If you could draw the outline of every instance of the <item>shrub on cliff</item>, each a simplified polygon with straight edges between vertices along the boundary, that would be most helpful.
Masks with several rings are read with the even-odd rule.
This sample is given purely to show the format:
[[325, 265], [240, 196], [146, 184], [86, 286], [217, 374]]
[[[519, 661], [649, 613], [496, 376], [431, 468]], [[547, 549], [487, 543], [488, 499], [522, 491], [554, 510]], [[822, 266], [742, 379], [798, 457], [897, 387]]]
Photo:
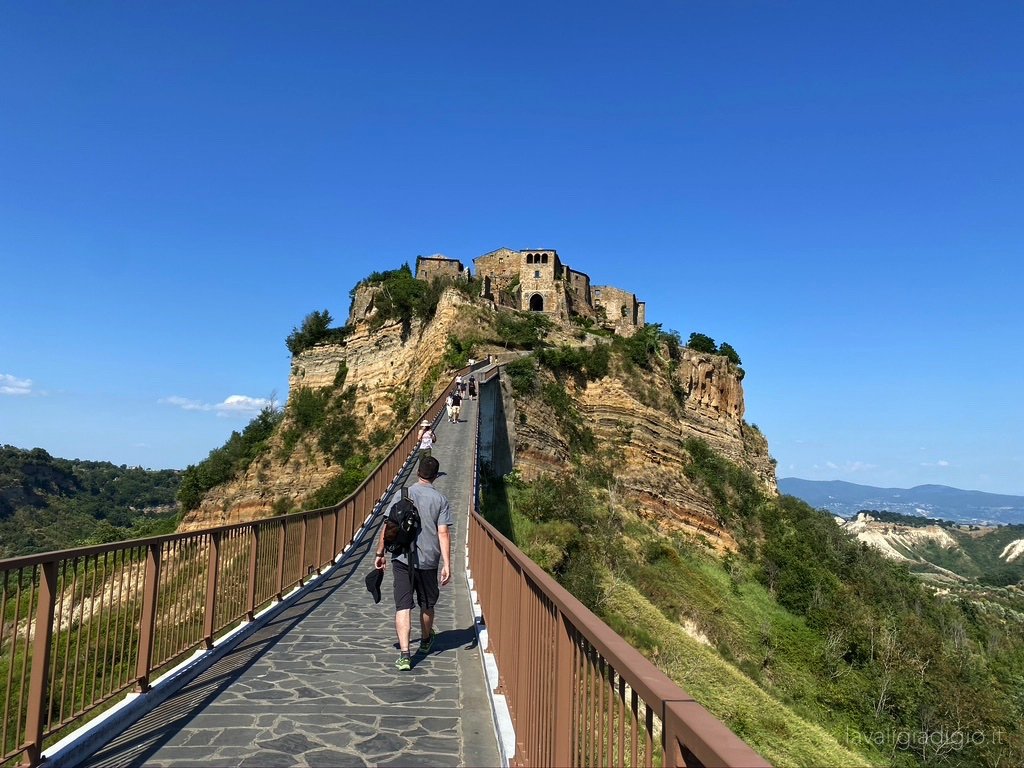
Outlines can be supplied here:
[[528, 356], [510, 362], [504, 368], [504, 372], [508, 375], [514, 392], [518, 395], [523, 395], [533, 391], [536, 384], [537, 369], [532, 357]]
[[248, 467], [252, 461], [264, 452], [267, 442], [283, 418], [284, 413], [271, 406], [267, 406], [240, 432], [233, 432], [224, 445], [211, 451], [207, 458], [195, 465], [191, 465], [184, 471], [177, 497], [185, 513], [198, 507], [206, 491], [230, 479]]
[[623, 356], [627, 365], [634, 365], [646, 370], [652, 370], [658, 355], [659, 347], [663, 340], [662, 326], [658, 324], [647, 324], [628, 337], [614, 336], [613, 343]]
[[315, 311], [306, 316], [301, 326], [293, 329], [286, 339], [286, 346], [294, 357], [317, 344], [324, 343], [341, 343], [351, 330], [348, 326], [337, 328], [331, 328], [332, 317], [327, 309], [321, 312]]
[[[716, 345], [715, 341], [710, 337], [702, 333], [694, 332], [690, 336], [686, 346], [691, 349], [700, 352], [720, 355], [725, 357], [732, 363], [737, 366], [741, 366], [741, 360], [739, 354], [732, 345], [726, 342]], [[742, 377], [742, 368], [740, 372]]]
[[711, 354], [718, 354], [719, 351], [714, 339], [702, 333], [692, 332], [690, 335], [686, 345], [687, 347], [696, 351]]
[[370, 321], [372, 328], [377, 328], [388, 322], [402, 322], [404, 334], [410, 331], [414, 319], [428, 323], [434, 316], [441, 296], [446, 288], [453, 287], [469, 297], [479, 295], [479, 286], [476, 282], [450, 277], [435, 277], [429, 281], [415, 279], [410, 266], [406, 262], [398, 269], [373, 273], [358, 283], [350, 292], [350, 297], [353, 301], [358, 288], [364, 286], [375, 286], [379, 288], [373, 299], [375, 313]]
[[474, 350], [476, 345], [476, 340], [471, 337], [460, 337], [453, 334], [449, 334], [446, 343], [445, 355], [443, 361], [446, 369], [453, 370], [461, 369], [467, 365], [470, 358], [474, 354]]
[[552, 320], [540, 313], [520, 312], [516, 311], [506, 312], [502, 311], [498, 315], [495, 322], [496, 333], [507, 348], [526, 349], [533, 349], [540, 345], [553, 326]]
[[736, 365], [741, 365], [741, 360], [736, 350], [731, 345], [726, 342], [724, 342], [719, 345], [718, 354], [726, 357], [731, 362]]
[[566, 345], [544, 348], [537, 351], [536, 356], [539, 363], [547, 368], [557, 375], [575, 375], [582, 374], [588, 380], [595, 380], [607, 376], [610, 369], [610, 346], [606, 344], [598, 344], [593, 347], [573, 347]]

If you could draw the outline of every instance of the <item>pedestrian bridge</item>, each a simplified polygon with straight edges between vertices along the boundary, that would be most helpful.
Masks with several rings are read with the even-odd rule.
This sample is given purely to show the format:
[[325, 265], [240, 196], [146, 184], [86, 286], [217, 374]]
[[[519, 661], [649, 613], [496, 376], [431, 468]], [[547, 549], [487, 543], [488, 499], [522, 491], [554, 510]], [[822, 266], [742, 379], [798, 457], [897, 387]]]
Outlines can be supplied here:
[[[446, 421], [441, 397], [422, 416], [438, 423], [435, 451], [443, 472], [434, 485], [449, 498], [455, 518], [451, 584], [443, 589], [434, 622], [439, 635], [429, 656], [416, 655], [412, 672], [397, 672], [390, 575], [385, 578], [382, 601], [375, 605], [363, 584], [383, 514], [404, 485], [414, 481], [415, 426], [353, 494], [333, 507], [225, 527], [0, 561], [3, 578], [0, 677], [4, 682], [0, 766], [247, 766], [544, 766], [767, 766], [766, 762], [535, 565], [477, 514], [481, 401], [466, 401], [459, 424]], [[492, 396], [499, 383], [500, 367], [478, 364], [471, 369]], [[418, 623], [413, 613], [413, 650], [418, 640]]]

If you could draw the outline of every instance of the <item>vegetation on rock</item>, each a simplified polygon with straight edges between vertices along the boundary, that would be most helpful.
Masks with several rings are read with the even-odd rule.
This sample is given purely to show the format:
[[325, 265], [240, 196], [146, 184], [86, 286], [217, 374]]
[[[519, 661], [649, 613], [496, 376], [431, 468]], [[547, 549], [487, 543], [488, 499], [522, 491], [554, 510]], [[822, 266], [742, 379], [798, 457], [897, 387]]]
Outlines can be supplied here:
[[347, 326], [336, 328], [329, 327], [334, 320], [326, 309], [322, 311], [315, 311], [307, 315], [300, 327], [294, 328], [286, 339], [286, 346], [294, 357], [318, 344], [341, 344], [352, 329]]
[[[828, 516], [791, 497], [770, 498], [746, 472], [693, 442], [693, 476], [705, 485], [740, 542], [739, 550], [720, 558], [694, 537], [667, 533], [614, 498], [614, 470], [604, 467], [605, 482], [592, 484], [594, 454], [581, 456], [573, 472], [526, 482], [514, 475], [490, 479], [485, 489], [485, 514], [532, 558], [772, 762], [788, 765], [1018, 765], [1024, 745], [1016, 726], [1023, 714], [1024, 614], [934, 595], [904, 568], [842, 533]], [[902, 734], [933, 734], [931, 743], [898, 736]]]
[[186, 513], [198, 507], [205, 493], [214, 487], [231, 479], [248, 468], [252, 462], [266, 451], [268, 442], [283, 418], [283, 412], [268, 405], [241, 432], [233, 431], [224, 445], [211, 451], [205, 459], [195, 465], [189, 465], [183, 473], [177, 498]]
[[[767, 492], [764, 482], [696, 437], [681, 439], [688, 459], [679, 469], [687, 486], [709, 501], [719, 525], [734, 544], [724, 550], [700, 533], [686, 533], [670, 520], [654, 518], [627, 492], [619, 471], [628, 432], [619, 444], [596, 440], [575, 404], [592, 380], [586, 373], [591, 348], [545, 347], [505, 366], [520, 414], [550, 413], [556, 431], [533, 441], [568, 445], [571, 461], [563, 473], [525, 480], [517, 473], [485, 480], [485, 515], [576, 596], [772, 762], [787, 765], [1001, 765], [1022, 763], [1024, 742], [1015, 724], [1024, 716], [1024, 599], [1019, 588], [981, 587], [971, 593], [937, 594], [910, 571], [851, 538], [826, 515], [793, 498]], [[653, 383], [678, 368], [683, 354], [678, 335], [650, 324], [629, 339], [612, 339], [608, 371], [647, 405], [681, 417]], [[741, 444], [747, 452], [764, 441], [755, 425], [743, 425]]]
[[539, 313], [512, 311], [501, 311], [497, 316], [495, 322], [495, 330], [498, 337], [506, 348], [521, 349], [533, 349], [542, 345], [545, 338], [553, 328], [553, 322], [546, 316]]
[[377, 288], [374, 298], [375, 311], [370, 320], [371, 329], [376, 329], [389, 322], [401, 322], [407, 335], [415, 319], [424, 324], [433, 319], [441, 296], [446, 288], [454, 287], [471, 297], [479, 294], [479, 287], [471, 280], [446, 277], [436, 277], [429, 281], [416, 279], [407, 262], [398, 269], [371, 273], [350, 290], [350, 299], [353, 303], [359, 288], [372, 286]]

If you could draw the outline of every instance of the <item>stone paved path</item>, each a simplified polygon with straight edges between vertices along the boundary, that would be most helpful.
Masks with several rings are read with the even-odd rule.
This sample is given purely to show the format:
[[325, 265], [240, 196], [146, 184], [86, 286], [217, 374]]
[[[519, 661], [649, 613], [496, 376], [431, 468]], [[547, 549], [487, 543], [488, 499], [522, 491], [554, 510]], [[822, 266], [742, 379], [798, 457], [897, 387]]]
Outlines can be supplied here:
[[[443, 474], [434, 485], [449, 497], [457, 521], [452, 554], [453, 580], [442, 592], [434, 620], [439, 634], [432, 654], [415, 658], [412, 672], [397, 673], [390, 568], [383, 584], [381, 604], [375, 605], [363, 585], [363, 576], [372, 566], [373, 537], [365, 537], [326, 577], [189, 684], [80, 764], [84, 766], [183, 766], [265, 768], [284, 766], [339, 768], [346, 766], [498, 766], [500, 760], [463, 567], [472, 471], [472, 432], [475, 428], [477, 402], [466, 401], [460, 424], [450, 424], [442, 417], [434, 450]], [[413, 648], [418, 641], [418, 617], [413, 611]]]

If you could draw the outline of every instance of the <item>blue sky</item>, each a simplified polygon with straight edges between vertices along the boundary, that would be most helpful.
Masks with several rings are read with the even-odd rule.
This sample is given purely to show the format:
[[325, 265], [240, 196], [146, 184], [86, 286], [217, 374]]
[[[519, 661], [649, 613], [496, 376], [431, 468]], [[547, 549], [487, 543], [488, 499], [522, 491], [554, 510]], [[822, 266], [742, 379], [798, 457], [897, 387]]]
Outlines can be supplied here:
[[327, 308], [342, 322], [351, 285], [370, 272], [439, 252], [465, 261], [498, 247], [550, 247], [596, 282], [631, 288], [648, 304], [648, 321], [730, 342], [744, 359], [747, 418], [766, 432], [780, 475], [905, 487], [925, 482], [1024, 495], [1024, 426], [1021, 293], [1024, 286], [1024, 7], [1018, 3], [343, 3], [95, 3], [5, 3], [0, 10], [0, 294], [0, 443], [154, 468], [194, 464], [246, 423], [261, 400], [286, 398], [289, 358], [283, 339], [312, 310]]

